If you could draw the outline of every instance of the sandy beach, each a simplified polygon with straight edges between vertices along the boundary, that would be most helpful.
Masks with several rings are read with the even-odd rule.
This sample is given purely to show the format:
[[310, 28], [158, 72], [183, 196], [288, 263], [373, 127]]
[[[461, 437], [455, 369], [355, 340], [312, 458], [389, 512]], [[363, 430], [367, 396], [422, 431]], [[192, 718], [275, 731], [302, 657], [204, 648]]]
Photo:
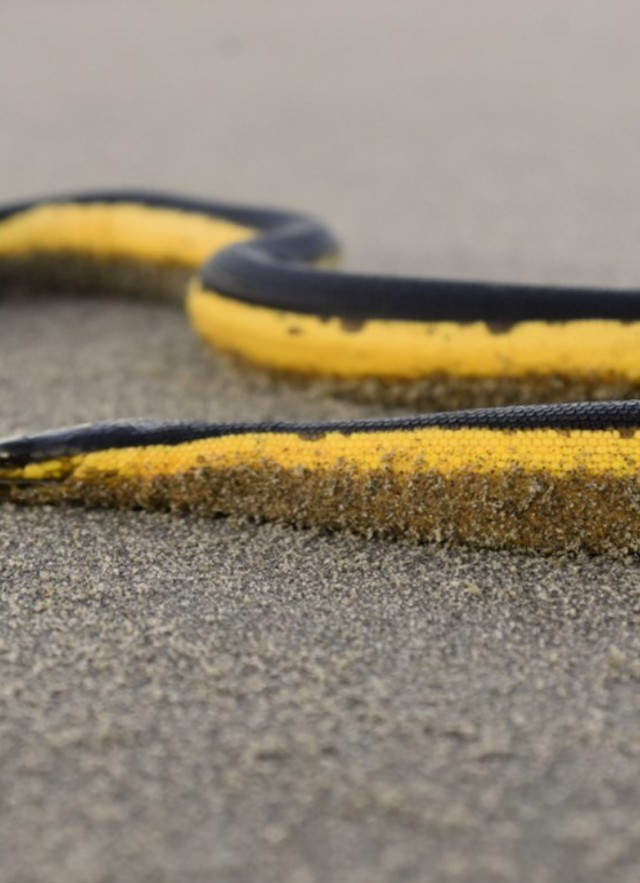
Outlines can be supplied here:
[[[0, 506], [0, 878], [7, 883], [201, 883], [341, 883], [457, 881], [464, 883], [637, 883], [640, 863], [640, 569], [635, 559], [546, 557], [432, 548], [267, 525], [123, 512], [35, 509]], [[138, 186], [298, 208], [326, 218], [345, 242], [346, 265], [386, 272], [632, 286], [640, 280], [640, 195], [637, 37], [640, 13], [631, 3], [487, 2], [481, 4], [361, 2], [113, 2], [109, 4], [5, 0], [0, 38], [2, 200], [84, 188]], [[341, 418], [382, 413], [382, 409], [330, 398], [320, 390], [274, 386], [230, 367], [198, 344], [180, 309], [163, 304], [44, 291], [29, 299], [14, 294], [2, 301], [0, 325], [0, 436], [93, 420], [132, 416], [242, 420]]]

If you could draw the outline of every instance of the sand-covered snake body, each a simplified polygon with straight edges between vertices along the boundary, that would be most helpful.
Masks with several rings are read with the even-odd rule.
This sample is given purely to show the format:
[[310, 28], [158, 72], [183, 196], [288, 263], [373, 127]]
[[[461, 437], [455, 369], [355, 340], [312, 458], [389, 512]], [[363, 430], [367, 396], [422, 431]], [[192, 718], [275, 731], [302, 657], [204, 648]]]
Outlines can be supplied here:
[[139, 192], [106, 192], [34, 200], [0, 209], [0, 291], [49, 287], [143, 290], [157, 295], [186, 291], [187, 312], [203, 340], [243, 361], [280, 375], [330, 379], [348, 392], [364, 391], [429, 410], [425, 415], [343, 423], [231, 425], [137, 420], [95, 424], [0, 441], [0, 499], [24, 503], [64, 503], [223, 514], [411, 539], [541, 551], [585, 550], [595, 552], [640, 551], [640, 401], [640, 291], [631, 291], [367, 276], [333, 270], [338, 248], [329, 230], [303, 215]]

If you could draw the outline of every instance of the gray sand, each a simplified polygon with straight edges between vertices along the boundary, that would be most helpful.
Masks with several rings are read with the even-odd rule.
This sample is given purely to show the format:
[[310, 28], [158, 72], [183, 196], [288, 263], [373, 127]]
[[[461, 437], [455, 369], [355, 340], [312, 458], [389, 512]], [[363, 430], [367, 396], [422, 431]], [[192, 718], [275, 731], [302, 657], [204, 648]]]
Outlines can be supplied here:
[[[547, 558], [433, 549], [267, 526], [127, 513], [39, 510], [0, 508], [0, 877], [3, 883], [97, 883], [139, 881], [337, 881], [637, 882], [640, 876], [640, 572], [637, 561]], [[508, 3], [383, 3], [135, 2], [103, 4], [4, 1], [0, 53], [2, 131], [0, 162], [3, 197], [92, 185], [141, 184], [308, 208], [334, 221], [350, 246], [351, 264], [383, 270], [619, 284], [640, 278], [637, 98], [640, 76], [636, 39], [640, 16], [632, 4]], [[125, 415], [254, 419], [362, 415], [374, 409], [333, 401], [318, 391], [278, 389], [239, 374], [201, 350], [178, 310], [147, 303], [43, 296], [30, 303], [13, 298], [3, 302], [0, 329], [0, 434]]]

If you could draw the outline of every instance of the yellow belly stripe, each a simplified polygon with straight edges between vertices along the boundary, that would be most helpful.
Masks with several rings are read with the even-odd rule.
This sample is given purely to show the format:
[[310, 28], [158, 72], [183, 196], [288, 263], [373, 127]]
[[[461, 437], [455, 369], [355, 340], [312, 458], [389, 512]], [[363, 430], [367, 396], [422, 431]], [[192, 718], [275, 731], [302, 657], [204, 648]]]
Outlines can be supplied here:
[[18, 257], [40, 252], [85, 254], [104, 259], [124, 257], [161, 264], [197, 268], [213, 253], [231, 244], [250, 238], [254, 231], [224, 220], [200, 214], [134, 204], [119, 203], [65, 204], [42, 204], [0, 222], [0, 257]]
[[312, 439], [292, 433], [261, 432], [227, 436], [179, 444], [104, 450], [0, 471], [0, 495], [17, 502], [38, 503], [70, 502], [90, 505], [161, 509], [206, 515], [235, 514], [262, 519], [422, 541], [450, 541], [497, 548], [550, 550], [582, 549], [596, 553], [640, 549], [640, 433], [619, 431], [454, 429], [430, 428], [407, 431], [357, 432], [347, 436], [335, 431]]
[[293, 433], [265, 432], [231, 435], [170, 445], [158, 445], [103, 450], [62, 459], [31, 463], [24, 467], [4, 472], [0, 469], [0, 476], [30, 480], [57, 479], [71, 474], [78, 480], [100, 473], [124, 479], [151, 479], [164, 475], [176, 475], [205, 466], [228, 469], [243, 465], [258, 466], [267, 461], [286, 469], [332, 469], [339, 465], [352, 467], [364, 473], [384, 469], [399, 473], [433, 472], [446, 475], [468, 469], [481, 474], [494, 474], [516, 468], [559, 476], [574, 472], [635, 478], [640, 476], [640, 433], [622, 433], [617, 430], [564, 430], [544, 429], [507, 431], [498, 429], [470, 428], [451, 429], [434, 427], [425, 429], [344, 433], [328, 432], [320, 438], [309, 438]]
[[553, 324], [537, 321], [520, 322], [505, 330], [495, 331], [485, 323], [423, 322], [372, 319], [361, 323], [272, 309], [239, 302], [203, 288], [198, 281], [192, 281], [189, 292], [187, 306], [192, 323], [201, 337], [216, 348], [230, 352], [263, 367], [312, 376], [331, 376], [348, 379], [372, 377], [413, 380], [436, 374], [473, 378], [519, 378], [533, 376], [558, 375], [578, 379], [597, 377], [613, 381], [620, 378], [633, 382], [640, 382], [640, 322], [623, 322], [612, 320], [583, 320]]

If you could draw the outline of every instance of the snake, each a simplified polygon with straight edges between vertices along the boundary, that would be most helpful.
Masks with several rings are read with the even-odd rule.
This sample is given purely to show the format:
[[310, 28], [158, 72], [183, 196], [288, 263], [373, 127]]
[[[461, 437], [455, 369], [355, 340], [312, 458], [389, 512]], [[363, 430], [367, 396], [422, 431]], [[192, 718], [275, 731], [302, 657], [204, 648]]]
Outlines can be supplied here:
[[640, 291], [632, 290], [370, 275], [340, 270], [337, 240], [323, 223], [305, 214], [143, 191], [107, 191], [31, 199], [0, 207], [0, 292], [26, 294], [45, 289], [139, 293], [183, 300], [194, 330], [205, 343], [252, 369], [311, 383], [324, 379], [348, 395], [381, 396], [404, 407], [400, 416], [351, 421], [234, 423], [137, 419], [92, 423], [0, 440], [0, 501], [18, 504], [55, 504], [158, 510], [202, 516], [232, 516], [409, 541], [544, 553], [629, 553], [640, 549]]

